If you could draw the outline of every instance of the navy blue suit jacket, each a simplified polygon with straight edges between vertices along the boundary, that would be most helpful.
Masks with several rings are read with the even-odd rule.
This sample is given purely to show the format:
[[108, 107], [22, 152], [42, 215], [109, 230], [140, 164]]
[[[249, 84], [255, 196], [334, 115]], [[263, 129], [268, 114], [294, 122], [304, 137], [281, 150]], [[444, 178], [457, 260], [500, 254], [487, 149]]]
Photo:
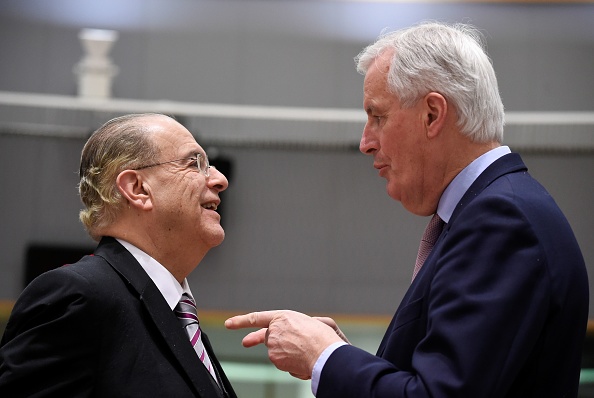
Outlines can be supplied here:
[[499, 159], [487, 168], [471, 186], [461, 200], [420, 272], [405, 295], [382, 341], [376, 357], [352, 346], [339, 347], [329, 358], [322, 371], [317, 398], [455, 397], [481, 398], [490, 397], [576, 397], [580, 372], [581, 352], [588, 316], [588, 280], [582, 255], [568, 222], [547, 191], [529, 175], [519, 155], [512, 153]]
[[75, 264], [62, 267], [43, 274], [30, 283], [16, 302], [0, 345], [0, 397], [190, 397], [213, 398], [236, 397], [211, 348], [207, 337], [203, 334], [206, 348], [226, 392], [221, 390], [200, 361], [179, 321], [153, 282], [132, 255], [114, 238], [103, 238], [93, 256], [86, 256]]

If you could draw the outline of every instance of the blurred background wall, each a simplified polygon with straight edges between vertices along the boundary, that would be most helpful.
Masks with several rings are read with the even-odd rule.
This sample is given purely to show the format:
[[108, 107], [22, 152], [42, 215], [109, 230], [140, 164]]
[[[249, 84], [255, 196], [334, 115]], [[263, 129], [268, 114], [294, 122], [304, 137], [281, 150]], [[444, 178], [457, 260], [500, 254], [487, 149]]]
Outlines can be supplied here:
[[[227, 237], [223, 245], [211, 251], [189, 279], [202, 308], [235, 312], [274, 308], [290, 308], [311, 313], [391, 315], [409, 283], [418, 243], [427, 219], [413, 216], [386, 195], [385, 184], [372, 167], [372, 161], [356, 149], [365, 118], [361, 107], [363, 77], [356, 73], [353, 58], [385, 28], [395, 29], [429, 19], [472, 23], [484, 31], [509, 119], [505, 142], [522, 154], [530, 170], [552, 193], [572, 224], [591, 272], [594, 265], [594, 189], [594, 128], [590, 112], [594, 111], [594, 3], [552, 2], [418, 2], [198, 0], [3, 0], [0, 4], [0, 268], [0, 299], [14, 300], [23, 288], [27, 249], [32, 245], [93, 249], [93, 245], [78, 221], [77, 172], [80, 152], [88, 135], [108, 118], [133, 111], [167, 109], [191, 130], [213, 158], [230, 162], [230, 188], [223, 195], [222, 214]], [[106, 107], [105, 101], [77, 101], [77, 81], [72, 69], [84, 55], [77, 35], [82, 28], [113, 29], [120, 34], [109, 55], [119, 70], [112, 87], [112, 100], [130, 100]], [[196, 115], [197, 104], [211, 104], [214, 112]], [[240, 116], [246, 108], [252, 116]]]

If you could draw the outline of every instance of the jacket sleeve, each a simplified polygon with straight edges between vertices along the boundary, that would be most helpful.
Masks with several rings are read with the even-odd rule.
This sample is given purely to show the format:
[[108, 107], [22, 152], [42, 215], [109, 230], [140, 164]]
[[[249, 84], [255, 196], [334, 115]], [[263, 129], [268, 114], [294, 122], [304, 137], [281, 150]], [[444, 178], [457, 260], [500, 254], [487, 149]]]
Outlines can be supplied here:
[[0, 397], [40, 397], [73, 396], [82, 397], [90, 395], [99, 351], [95, 320], [99, 307], [92, 305], [95, 295], [90, 284], [82, 275], [69, 271], [67, 266], [46, 273], [31, 282], [16, 302], [0, 345]]

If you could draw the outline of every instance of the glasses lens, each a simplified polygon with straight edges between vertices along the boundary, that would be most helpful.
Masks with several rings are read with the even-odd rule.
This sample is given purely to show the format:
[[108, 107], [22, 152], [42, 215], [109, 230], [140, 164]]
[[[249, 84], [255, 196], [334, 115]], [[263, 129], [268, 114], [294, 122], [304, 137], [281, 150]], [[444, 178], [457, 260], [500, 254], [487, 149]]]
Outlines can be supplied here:
[[202, 171], [208, 178], [209, 174], [209, 161], [206, 155], [198, 154], [199, 160], [199, 165], [200, 171]]

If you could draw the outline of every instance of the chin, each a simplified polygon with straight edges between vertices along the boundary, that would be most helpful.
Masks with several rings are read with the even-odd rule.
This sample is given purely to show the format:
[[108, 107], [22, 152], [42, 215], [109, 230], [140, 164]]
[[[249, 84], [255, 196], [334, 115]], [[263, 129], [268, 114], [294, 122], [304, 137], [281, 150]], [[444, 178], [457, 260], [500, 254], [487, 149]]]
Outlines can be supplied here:
[[224, 236], [224, 232], [218, 241], [214, 243], [213, 247], [219, 246], [222, 242], [223, 243], [225, 235]]
[[401, 192], [400, 190], [393, 186], [388, 182], [386, 186], [386, 191], [389, 196], [393, 199], [399, 202], [401, 202], [402, 201]]
[[219, 227], [219, 231], [213, 231], [208, 238], [207, 241], [211, 247], [215, 247], [220, 245], [224, 240], [225, 236], [225, 233], [222, 227]]

